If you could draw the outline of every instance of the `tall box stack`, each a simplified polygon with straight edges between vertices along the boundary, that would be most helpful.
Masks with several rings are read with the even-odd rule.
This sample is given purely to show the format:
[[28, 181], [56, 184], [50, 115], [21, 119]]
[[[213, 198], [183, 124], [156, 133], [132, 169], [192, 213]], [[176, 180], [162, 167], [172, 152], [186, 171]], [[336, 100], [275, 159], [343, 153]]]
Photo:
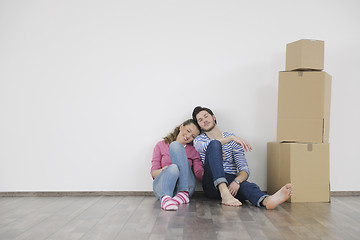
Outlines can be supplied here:
[[269, 142], [267, 145], [267, 169], [268, 193], [273, 194], [280, 188], [287, 183], [291, 182], [294, 187], [294, 192], [290, 200], [292, 202], [330, 202], [329, 159], [329, 133], [330, 113], [331, 85], [332, 77], [324, 71], [324, 41], [303, 39], [286, 45], [286, 64], [285, 71], [279, 73], [278, 108], [277, 131], [277, 137], [276, 142]]

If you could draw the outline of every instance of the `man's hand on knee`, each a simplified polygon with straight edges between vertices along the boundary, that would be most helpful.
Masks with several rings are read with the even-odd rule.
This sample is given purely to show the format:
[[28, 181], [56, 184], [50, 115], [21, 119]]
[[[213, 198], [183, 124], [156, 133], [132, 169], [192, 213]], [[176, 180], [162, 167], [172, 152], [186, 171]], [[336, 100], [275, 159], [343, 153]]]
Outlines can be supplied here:
[[232, 196], [236, 196], [240, 188], [240, 185], [233, 181], [233, 182], [230, 183], [228, 187], [229, 190]]

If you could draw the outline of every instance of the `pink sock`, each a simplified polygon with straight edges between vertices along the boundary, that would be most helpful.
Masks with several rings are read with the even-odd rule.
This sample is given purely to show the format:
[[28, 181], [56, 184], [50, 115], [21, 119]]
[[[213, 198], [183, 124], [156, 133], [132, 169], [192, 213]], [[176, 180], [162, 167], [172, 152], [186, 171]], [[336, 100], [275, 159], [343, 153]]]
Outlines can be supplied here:
[[174, 201], [173, 201], [171, 197], [167, 195], [166, 195], [161, 198], [161, 208], [165, 210], [178, 210], [177, 203]]
[[181, 204], [185, 204], [189, 203], [190, 199], [189, 198], [189, 193], [185, 191], [180, 191], [182, 192], [178, 192], [172, 199], [179, 205]]

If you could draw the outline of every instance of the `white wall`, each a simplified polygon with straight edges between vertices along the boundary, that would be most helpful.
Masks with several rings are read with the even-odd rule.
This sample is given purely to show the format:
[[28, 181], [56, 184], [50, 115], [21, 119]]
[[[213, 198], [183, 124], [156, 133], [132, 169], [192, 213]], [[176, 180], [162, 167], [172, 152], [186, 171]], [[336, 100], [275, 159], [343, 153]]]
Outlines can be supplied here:
[[151, 191], [150, 162], [154, 145], [178, 124], [189, 117], [194, 106], [202, 105], [212, 108], [222, 129], [234, 132], [252, 143], [254, 149], [247, 157], [252, 173], [251, 179], [266, 191], [266, 142], [276, 140], [278, 72], [285, 69], [285, 44], [304, 38], [325, 40], [325, 70], [333, 76], [330, 137], [331, 149], [331, 191], [360, 191], [359, 156], [359, 104], [360, 28], [360, 2], [355, 0], [329, 1], [176, 1], [163, 0], [147, 1], [86, 1], [8, 1], [0, 0], [0, 191]]

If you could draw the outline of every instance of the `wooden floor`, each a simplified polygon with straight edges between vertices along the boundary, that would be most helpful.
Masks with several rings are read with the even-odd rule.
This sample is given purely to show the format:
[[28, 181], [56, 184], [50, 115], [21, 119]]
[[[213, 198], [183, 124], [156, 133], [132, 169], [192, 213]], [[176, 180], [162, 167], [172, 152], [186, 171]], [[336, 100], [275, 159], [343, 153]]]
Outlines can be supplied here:
[[183, 206], [176, 212], [166, 212], [160, 209], [160, 202], [154, 196], [127, 196], [63, 197], [0, 197], [0, 240], [27, 239], [35, 240], [48, 239], [60, 239], [64, 240], [79, 239], [228, 239], [307, 239], [360, 239], [360, 196], [332, 197], [331, 203], [285, 203], [274, 210], [260, 209], [249, 204], [238, 208], [222, 206], [215, 200], [208, 200], [200, 194], [191, 198], [190, 204]]

